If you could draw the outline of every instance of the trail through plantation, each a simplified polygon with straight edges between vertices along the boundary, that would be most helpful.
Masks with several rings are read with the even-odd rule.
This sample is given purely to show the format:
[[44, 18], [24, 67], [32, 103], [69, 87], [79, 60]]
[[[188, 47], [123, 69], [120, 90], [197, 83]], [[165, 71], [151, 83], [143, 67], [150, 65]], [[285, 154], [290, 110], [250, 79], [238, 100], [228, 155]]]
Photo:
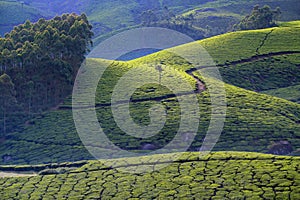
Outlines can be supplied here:
[[0, 178], [13, 177], [26, 177], [37, 176], [37, 174], [33, 172], [24, 173], [8, 172], [1, 172], [0, 170]]
[[[205, 84], [196, 76], [192, 73], [197, 71], [197, 70], [214, 67], [227, 67], [232, 65], [243, 64], [261, 60], [275, 56], [290, 55], [296, 54], [300, 54], [300, 51], [284, 51], [282, 52], [277, 52], [265, 54], [256, 55], [249, 58], [233, 61], [223, 64], [219, 64], [215, 66], [200, 66], [191, 68], [185, 71], [188, 75], [192, 77], [196, 82], [196, 91], [186, 92], [181, 93], [177, 94], [172, 94], [161, 96], [151, 98], [139, 99], [131, 100], [131, 102], [142, 102], [151, 100], [154, 101], [159, 101], [170, 98], [173, 98], [177, 96], [181, 96], [190, 95], [195, 92], [201, 93], [202, 92], [206, 90]], [[107, 107], [111, 106], [111, 103], [96, 103], [96, 107]], [[58, 110], [71, 110], [72, 108], [72, 107], [63, 105], [58, 107]], [[89, 109], [94, 107], [95, 106], [89, 105], [80, 107], [76, 108], [72, 109]], [[115, 103], [117, 105], [124, 104], [128, 102], [126, 101], [120, 101]]]

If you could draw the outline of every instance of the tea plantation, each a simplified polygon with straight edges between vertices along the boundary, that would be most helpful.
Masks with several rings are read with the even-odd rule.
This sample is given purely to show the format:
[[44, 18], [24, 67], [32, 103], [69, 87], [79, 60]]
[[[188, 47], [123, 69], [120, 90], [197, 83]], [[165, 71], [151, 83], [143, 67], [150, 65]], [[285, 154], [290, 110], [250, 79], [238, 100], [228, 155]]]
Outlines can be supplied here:
[[300, 85], [294, 85], [296, 86], [292, 86], [284, 88], [275, 89], [264, 91], [263, 93], [274, 96], [281, 98], [286, 99], [290, 101], [300, 103]]
[[[300, 131], [299, 120], [300, 108], [298, 104], [270, 96], [249, 91], [230, 85], [225, 85], [227, 105], [225, 124], [223, 131], [213, 151], [240, 151], [269, 152], [269, 147], [273, 142], [288, 141], [296, 152], [300, 145], [299, 135]], [[154, 84], [149, 84], [137, 90], [131, 98], [130, 109], [133, 121], [141, 125], [150, 124], [149, 109], [152, 105], [159, 103], [167, 109], [167, 116], [165, 126], [156, 136], [145, 139], [135, 138], [126, 134], [117, 126], [111, 111], [110, 99], [115, 83], [130, 69], [137, 68], [141, 73], [146, 74], [154, 70], [152, 65], [133, 65], [136, 61], [127, 63], [115, 61], [106, 69], [104, 79], [99, 81], [96, 99], [96, 109], [99, 122], [108, 138], [119, 147], [133, 152], [142, 151], [145, 144], [152, 144], [156, 148], [162, 147], [169, 143], [177, 133], [180, 122], [180, 107], [176, 97], [167, 88]], [[39, 117], [28, 121], [21, 132], [11, 133], [1, 145], [0, 150], [3, 164], [33, 164], [72, 161], [88, 159], [93, 159], [82, 144], [74, 125], [70, 101], [66, 101], [59, 109], [45, 113]], [[194, 151], [200, 148], [209, 125], [211, 113], [210, 95], [208, 90], [196, 93], [198, 99], [200, 112], [200, 120], [197, 134], [189, 150]], [[169, 76], [183, 78], [195, 86], [196, 81], [189, 77], [186, 73], [166, 67]], [[97, 149], [102, 149], [105, 155], [105, 148], [92, 139], [87, 145]], [[102, 66], [103, 61], [99, 59], [88, 60], [96, 67]], [[180, 95], [189, 98], [190, 93], [182, 88]], [[108, 153], [107, 158], [114, 157]], [[105, 84], [108, 80], [112, 84]]]
[[[180, 51], [192, 53], [196, 46], [200, 44], [209, 52], [219, 68], [225, 84], [227, 110], [224, 129], [213, 151], [245, 151], [271, 153], [270, 149], [273, 144], [281, 141], [290, 144], [291, 148], [288, 153], [297, 154], [300, 147], [300, 128], [299, 124], [300, 108], [299, 104], [278, 98], [250, 91], [267, 91], [299, 85], [300, 76], [299, 69], [299, 21], [281, 24], [281, 27], [269, 29], [237, 32], [226, 34], [173, 48]], [[180, 123], [180, 117], [181, 109], [178, 101], [180, 97], [188, 99], [195, 93], [199, 103], [200, 119], [198, 131], [193, 142], [189, 148], [190, 151], [199, 150], [208, 129], [211, 115], [211, 95], [209, 89], [199, 90], [199, 82], [209, 84], [209, 79], [199, 72], [211, 66], [194, 66], [179, 56], [169, 51], [162, 51], [148, 56], [127, 62], [115, 61], [106, 61], [99, 59], [88, 59], [87, 63], [96, 69], [107, 67], [98, 85], [95, 98], [96, 110], [99, 123], [107, 136], [115, 145], [123, 149], [134, 152], [145, 151], [145, 146], [151, 144], [153, 149], [158, 149], [169, 143], [177, 133]], [[77, 133], [73, 120], [71, 98], [69, 98], [55, 110], [46, 112], [35, 118], [28, 121], [13, 133], [9, 134], [1, 143], [0, 150], [1, 164], [35, 164], [84, 160], [93, 159], [82, 143]], [[135, 81], [143, 82], [147, 74], [153, 74], [159, 79], [177, 87], [177, 92], [173, 92], [169, 89], [158, 84], [147, 84], [137, 89], [130, 98], [130, 113], [134, 122], [142, 126], [148, 125], [151, 121], [149, 115], [149, 109], [154, 105], [161, 104], [166, 110], [166, 122], [164, 128], [155, 136], [145, 139], [133, 137], [125, 133], [116, 124], [111, 108], [111, 101], [112, 93], [119, 80], [131, 70], [135, 70], [136, 75], [127, 85], [135, 85]], [[96, 149], [102, 149], [105, 153], [105, 147], [92, 140], [85, 144]], [[191, 85], [190, 89], [185, 88], [177, 81], [182, 81]], [[125, 103], [118, 102], [120, 109]], [[162, 68], [161, 72], [157, 71], [157, 66]], [[108, 153], [107, 158], [114, 157]], [[89, 88], [84, 92], [89, 92], [91, 88]], [[87, 104], [88, 108], [94, 105]]]
[[[185, 153], [181, 155], [180, 159], [174, 162], [170, 162], [175, 154], [170, 154], [102, 161], [89, 161], [86, 163], [77, 163], [77, 166], [68, 164], [47, 166], [47, 170], [42, 170], [44, 166], [15, 166], [15, 169], [20, 173], [24, 173], [30, 170], [40, 174], [35, 176], [4, 178], [0, 178], [0, 194], [2, 199], [292, 199], [296, 200], [299, 196], [300, 181], [299, 172], [300, 162], [299, 157], [292, 157], [276, 156], [253, 153], [218, 152], [209, 154], [204, 156], [199, 156], [199, 153]], [[0, 167], [2, 171], [12, 171], [14, 166], [4, 167]], [[155, 169], [145, 173], [137, 173], [139, 169]], [[111, 168], [112, 164], [115, 168]]]

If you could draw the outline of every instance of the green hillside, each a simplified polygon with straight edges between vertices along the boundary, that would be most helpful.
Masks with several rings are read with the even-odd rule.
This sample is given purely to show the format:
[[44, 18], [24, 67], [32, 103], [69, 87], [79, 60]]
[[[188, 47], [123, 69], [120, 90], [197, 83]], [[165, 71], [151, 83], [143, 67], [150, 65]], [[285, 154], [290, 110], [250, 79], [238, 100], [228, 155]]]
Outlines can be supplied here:
[[[51, 1], [41, 0], [24, 0], [24, 6], [22, 9], [21, 1], [0, 0], [1, 18], [2, 16], [0, 34], [2, 34], [12, 29], [12, 25], [22, 24], [25, 20], [37, 21], [39, 17], [52, 17], [66, 13], [86, 13], [94, 27], [95, 36], [100, 36], [96, 41], [96, 43], [103, 40], [103, 35], [109, 35], [116, 31], [131, 28], [141, 24], [141, 15], [144, 11], [153, 10], [158, 17], [161, 18], [165, 6], [176, 15], [181, 16], [185, 16], [190, 14], [194, 14], [194, 25], [201, 28], [198, 30], [206, 29], [207, 27], [211, 30], [209, 36], [223, 33], [229, 31], [231, 26], [251, 11], [254, 5], [259, 4], [262, 6], [267, 4], [274, 8], [278, 6], [282, 9], [282, 20], [285, 21], [295, 20], [300, 18], [299, 11], [299, 2], [296, 0], [266, 0], [262, 1], [258, 0], [247, 1], [225, 0], [212, 1], [204, 0], [177, 1], [165, 0], [153, 0], [149, 1], [133, 0], [128, 0], [124, 1], [118, 0], [110, 1], [106, 0], [100, 1], [83, 1], [71, 0], [63, 1], [55, 0]], [[11, 24], [10, 20], [14, 20], [14, 24]]]
[[209, 2], [203, 5], [194, 6], [197, 7], [184, 13], [179, 15], [179, 16], [188, 20], [192, 20], [192, 26], [201, 30], [205, 31], [205, 37], [209, 37], [222, 34], [229, 32], [233, 30], [233, 26], [242, 20], [252, 9], [256, 5], [262, 6], [267, 5], [273, 8], [279, 7], [281, 11], [280, 20], [285, 21], [289, 21], [299, 19], [299, 2], [295, 0], [283, 1], [277, 1], [279, 0], [271, 1], [258, 1], [254, 0], [250, 1], [224, 1], [221, 0]]
[[[218, 65], [225, 83], [227, 106], [225, 125], [220, 138], [213, 151], [245, 151], [269, 153], [276, 153], [276, 148], [281, 149], [286, 147], [275, 145], [280, 141], [290, 144], [291, 148], [285, 155], [292, 152], [296, 153], [300, 147], [300, 131], [299, 120], [300, 108], [299, 104], [240, 88], [241, 87], [252, 90], [257, 90], [257, 86], [261, 86], [261, 90], [276, 89], [290, 86], [299, 82], [299, 33], [298, 22], [292, 22], [278, 28], [230, 33], [177, 47], [174, 49], [192, 53], [197, 44], [204, 46]], [[137, 78], [142, 81], [144, 74], [157, 74], [156, 64], [160, 63], [164, 69], [159, 76], [171, 78], [169, 84], [174, 85], [180, 85], [175, 80], [185, 80], [197, 90], [195, 77], [204, 83], [206, 79], [196, 72], [197, 67], [201, 70], [207, 68], [203, 66], [193, 66], [183, 59], [167, 51], [162, 51], [151, 55], [128, 62], [113, 61], [106, 70], [98, 85], [96, 96], [96, 103], [98, 120], [104, 131], [112, 142], [121, 148], [133, 152], [139, 152], [144, 151], [144, 145], [151, 144], [155, 148], [162, 147], [172, 140], [177, 132], [180, 122], [180, 108], [178, 100], [170, 90], [156, 84], [148, 84], [136, 90], [131, 98], [130, 109], [133, 121], [143, 126], [150, 124], [149, 108], [158, 103], [167, 108], [167, 116], [164, 128], [154, 137], [146, 139], [138, 139], [124, 133], [115, 123], [110, 104], [113, 89], [122, 76], [132, 69], [137, 70]], [[57, 162], [74, 161], [93, 158], [83, 146], [75, 128], [71, 108], [71, 102], [68, 98], [58, 109], [44, 113], [39, 117], [31, 120], [1, 141], [0, 152], [1, 164], [33, 164]], [[210, 90], [197, 91], [200, 113], [200, 122], [196, 137], [189, 150], [194, 151], [199, 149], [208, 128], [211, 115]], [[113, 155], [105, 150], [107, 146], [102, 146], [92, 139], [86, 143], [90, 148], [101, 149], [105, 157], [109, 158], [119, 155]], [[88, 59], [87, 61], [92, 67], [99, 68], [104, 67], [107, 62], [100, 59]], [[248, 83], [242, 75], [246, 77], [264, 73], [266, 78]], [[191, 91], [178, 87], [178, 94], [188, 99]], [[272, 67], [268, 68], [270, 62]], [[294, 77], [288, 80], [287, 77]]]
[[27, 5], [23, 5], [19, 2], [13, 1], [0, 1], [0, 36], [4, 36], [5, 33], [10, 32], [13, 28], [13, 27], [23, 23], [27, 20], [34, 21], [38, 21], [39, 18], [45, 17], [49, 17], [50, 16], [46, 13], [33, 7]]
[[[300, 106], [291, 102], [238, 88], [226, 84], [227, 108], [225, 127], [219, 140], [213, 151], [254, 151], [267, 153], [272, 142], [287, 141], [291, 144], [295, 152], [300, 146], [299, 134], [300, 130], [299, 123]], [[77, 134], [72, 117], [72, 112], [70, 102], [66, 101], [58, 110], [48, 112], [26, 123], [23, 130], [9, 135], [6, 140], [2, 142], [0, 149], [3, 164], [31, 164], [55, 162], [75, 161], [85, 159], [92, 159], [92, 158], [82, 144]], [[142, 65], [132, 65], [140, 60], [128, 63], [122, 62], [114, 62], [106, 71], [103, 79], [99, 83], [96, 100], [98, 119], [108, 138], [118, 146], [129, 151], [135, 152], [143, 150], [143, 145], [151, 143], [158, 148], [165, 145], [172, 140], [178, 129], [180, 118], [180, 108], [177, 101], [169, 90], [160, 86], [151, 84], [144, 87], [136, 91], [132, 97], [132, 101], [130, 109], [131, 115], [136, 123], [146, 126], [149, 122], [148, 110], [153, 104], [160, 103], [168, 109], [168, 116], [165, 126], [157, 136], [146, 139], [136, 139], [120, 130], [115, 123], [110, 106], [111, 92], [114, 88], [115, 83], [130, 69], [135, 68], [139, 69], [144, 73], [150, 72], [154, 69], [150, 66], [136, 67]], [[206, 133], [209, 124], [210, 116], [210, 100], [208, 91], [197, 94], [201, 117], [197, 135], [189, 150], [197, 150], [201, 146], [203, 138]], [[101, 149], [104, 156], [108, 158], [116, 155], [112, 155], [106, 151], [105, 147], [92, 139], [88, 143], [89, 148]], [[177, 73], [173, 69], [174, 75], [179, 76], [187, 77], [191, 83], [196, 82], [183, 72]], [[88, 61], [94, 63], [95, 67], [101, 66], [102, 60], [96, 59]], [[171, 68], [167, 75], [173, 77]]]
[[[300, 0], [185, 0], [113, 0], [82, 0], [51, 1], [41, 0], [0, 0], [0, 35], [26, 20], [36, 21], [42, 17], [50, 17], [67, 12], [86, 13], [79, 16], [75, 14], [65, 14], [49, 20], [40, 19], [36, 24], [28, 22], [15, 28], [0, 41], [0, 200], [13, 199], [153, 199], [299, 199], [300, 187], [300, 21], [286, 21], [300, 19]], [[181, 31], [195, 38], [207, 38], [157, 52], [151, 49], [152, 54], [127, 61], [94, 58], [97, 47], [87, 56], [93, 35], [88, 19], [93, 24], [95, 33], [94, 45], [121, 31], [137, 27], [154, 25]], [[275, 27], [265, 29], [230, 32], [232, 25], [249, 13], [255, 4], [268, 4], [273, 8], [280, 6], [282, 11], [282, 21]], [[129, 41], [125, 41], [117, 47], [121, 50], [127, 49]], [[154, 23], [146, 23], [150, 13], [156, 16]], [[114, 54], [107, 44], [103, 54]], [[130, 52], [139, 56], [143, 50]], [[140, 15], [146, 10], [146, 21]]]
[[292, 86], [284, 88], [275, 89], [264, 91], [262, 93], [274, 96], [281, 98], [286, 99], [290, 101], [300, 103], [300, 85], [294, 85], [296, 86]]
[[[219, 152], [200, 157], [198, 153], [185, 153], [179, 160], [173, 163], [169, 161], [175, 154], [169, 154], [144, 157], [138, 157], [130, 159], [111, 160], [101, 161], [90, 161], [86, 163], [54, 165], [40, 173], [49, 175], [36, 175], [26, 171], [31, 170], [37, 172], [43, 169], [43, 166], [32, 166], [0, 167], [2, 173], [6, 171], [11, 172], [5, 176], [26, 176], [24, 177], [12, 177], [0, 178], [0, 193], [2, 198], [7, 199], [246, 199], [290, 199], [297, 200], [300, 186], [299, 167], [300, 162], [299, 157], [283, 157], [250, 153]], [[141, 174], [129, 173], [128, 172], [137, 172], [141, 169], [158, 169], [155, 171]], [[109, 168], [112, 164], [116, 168]]]
[[[300, 81], [300, 72], [299, 68], [300, 62], [300, 45], [299, 36], [300, 38], [299, 20], [294, 22], [284, 23], [279, 27], [267, 29], [246, 31], [234, 32], [221, 35], [202, 40], [189, 44], [178, 47], [179, 50], [188, 51], [192, 52], [194, 47], [200, 44], [207, 50], [218, 66], [223, 79], [226, 83], [250, 90], [257, 91], [262, 91], [281, 88], [298, 85]], [[154, 54], [142, 59], [155, 59], [168, 64], [173, 62], [167, 52], [163, 52]], [[206, 68], [206, 66], [191, 67], [187, 65], [184, 69], [192, 72], [197, 70]], [[183, 68], [179, 64], [177, 68]]]

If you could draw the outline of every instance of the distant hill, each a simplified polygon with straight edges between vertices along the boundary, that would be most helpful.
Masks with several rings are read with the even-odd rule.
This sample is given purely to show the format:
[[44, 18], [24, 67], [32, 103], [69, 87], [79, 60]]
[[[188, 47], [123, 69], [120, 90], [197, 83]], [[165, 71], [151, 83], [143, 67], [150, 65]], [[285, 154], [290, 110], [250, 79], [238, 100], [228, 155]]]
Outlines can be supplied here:
[[38, 21], [40, 18], [45, 17], [43, 18], [48, 18], [52, 15], [50, 15], [43, 11], [31, 6], [24, 4], [19, 3], [21, 2], [15, 1], [0, 1], [0, 36], [4, 36], [5, 33], [10, 32], [13, 28], [13, 27], [18, 25], [24, 23], [27, 19], [31, 21]]
[[[114, 31], [142, 24], [141, 23], [141, 15], [143, 11], [152, 10], [159, 16], [164, 13], [164, 8], [166, 7], [176, 15], [184, 15], [194, 13], [195, 15], [195, 24], [205, 29], [208, 25], [213, 31], [214, 35], [223, 33], [229, 30], [228, 26], [231, 25], [250, 12], [254, 5], [258, 4], [262, 5], [267, 4], [273, 7], [281, 7], [283, 12], [282, 17], [282, 21], [288, 21], [300, 19], [299, 10], [299, 1], [295, 0], [282, 0], [278, 1], [274, 0], [267, 0], [261, 1], [257, 0], [247, 1], [242, 1], [232, 0], [228, 1], [220, 0], [212, 2], [208, 0], [191, 0], [187, 1], [155, 0], [148, 1], [144, 0], [130, 0], [124, 1], [120, 0], [110, 1], [106, 0], [100, 1], [85, 1], [74, 0], [62, 1], [56, 0], [52, 1], [44, 0], [40, 1], [36, 0], [24, 0], [24, 8], [34, 8], [41, 16], [48, 18], [51, 16], [59, 15], [63, 13], [70, 12], [80, 13], [83, 12], [87, 14], [94, 27], [95, 36], [102, 36], [95, 41], [103, 40], [103, 34], [108, 34]], [[37, 18], [27, 16], [18, 14], [18, 23], [23, 23], [27, 18], [33, 21], [37, 21]], [[0, 33], [3, 33], [11, 29], [11, 24], [5, 23], [1, 27]], [[2, 0], [1, 3], [10, 4], [21, 7], [20, 1], [9, 2], [9, 0]], [[5, 10], [9, 12], [15, 11], [15, 8], [5, 6]], [[1, 14], [4, 18], [3, 21], [8, 21], [11, 15], [2, 15], [2, 11]]]

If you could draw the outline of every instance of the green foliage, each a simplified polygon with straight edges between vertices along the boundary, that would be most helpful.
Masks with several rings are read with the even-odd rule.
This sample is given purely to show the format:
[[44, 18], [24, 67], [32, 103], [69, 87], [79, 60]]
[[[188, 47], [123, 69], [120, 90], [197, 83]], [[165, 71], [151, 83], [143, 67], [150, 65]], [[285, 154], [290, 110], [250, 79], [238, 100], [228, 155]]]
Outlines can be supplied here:
[[[148, 125], [150, 121], [149, 108], [156, 104], [161, 104], [167, 111], [167, 120], [164, 128], [155, 137], [146, 139], [135, 138], [126, 134], [116, 125], [111, 109], [111, 97], [115, 86], [123, 75], [132, 69], [138, 70], [136, 75], [142, 82], [144, 74], [157, 74], [157, 81], [160, 77], [157, 71], [157, 64], [161, 65], [163, 71], [159, 74], [163, 77], [172, 77], [169, 84], [176, 85], [183, 95], [189, 96], [186, 90], [176, 83], [176, 80], [187, 80], [196, 91], [196, 81], [186, 71], [194, 67], [179, 56], [166, 51], [162, 51], [151, 55], [128, 62], [121, 62], [117, 61], [109, 62], [99, 59], [88, 59], [87, 62], [93, 67], [98, 68], [109, 65], [98, 85], [96, 96], [96, 112], [100, 123], [107, 136], [113, 143], [122, 148], [133, 152], [140, 151], [150, 151], [145, 147], [151, 144], [154, 149], [165, 145], [171, 140], [177, 132], [180, 121], [180, 107], [176, 98], [172, 91], [156, 84], [148, 84], [137, 89], [131, 98], [130, 110], [133, 121], [142, 126]], [[273, 53], [284, 51], [299, 51], [297, 43], [298, 33], [296, 27], [280, 27], [274, 29], [265, 40], [266, 34], [270, 33], [271, 29], [252, 31], [237, 32], [215, 37], [197, 42], [206, 48], [214, 60], [218, 61], [224, 80], [229, 83], [253, 90], [262, 90], [297, 84], [298, 68], [299, 60], [297, 54], [292, 54], [273, 56]], [[218, 150], [269, 152], [268, 148], [273, 142], [286, 141], [290, 142], [295, 152], [300, 147], [299, 134], [299, 105], [273, 97], [249, 91], [225, 84], [227, 100], [227, 108], [225, 126], [220, 138], [213, 150]], [[70, 97], [55, 111], [48, 112], [28, 122], [22, 129], [11, 134], [9, 138], [1, 144], [0, 150], [3, 164], [42, 163], [72, 161], [92, 158], [82, 144], [78, 136], [72, 117]], [[201, 145], [209, 124], [211, 110], [209, 91], [205, 91], [197, 94], [201, 119], [196, 137], [189, 150], [197, 150]], [[114, 156], [92, 140], [88, 142], [89, 146], [102, 151], [106, 157]], [[196, 42], [177, 47], [182, 51], [192, 52]], [[265, 79], [253, 79], [256, 81], [248, 85], [244, 77], [257, 77], [259, 72]], [[262, 54], [271, 57], [254, 57]], [[201, 75], [194, 72], [194, 75], [202, 79]], [[258, 55], [256, 49], [261, 47]], [[131, 86], [136, 83], [128, 81]], [[264, 39], [264, 45], [260, 45]], [[182, 141], [178, 141], [179, 146]], [[88, 88], [87, 92], [92, 89]]]
[[[268, 146], [274, 141], [286, 140], [290, 142], [295, 150], [300, 147], [298, 136], [300, 131], [298, 123], [300, 110], [299, 105], [275, 98], [241, 89], [230, 85], [226, 85], [227, 97], [227, 109], [225, 126], [221, 136], [213, 150], [218, 151], [226, 150], [235, 151], [245, 151], [268, 152]], [[108, 67], [99, 83], [96, 95], [97, 114], [100, 124], [107, 136], [115, 145], [132, 152], [145, 151], [144, 144], [153, 144], [155, 149], [161, 147], [168, 143], [177, 134], [180, 118], [180, 106], [170, 90], [155, 84], [148, 84], [136, 90], [132, 97], [130, 105], [131, 116], [136, 123], [142, 125], [150, 124], [149, 107], [159, 103], [167, 109], [167, 120], [164, 127], [155, 137], [144, 139], [137, 139], [124, 133], [115, 123], [110, 104], [111, 94], [118, 80], [131, 69], [138, 68], [142, 75], [136, 76], [143, 78], [142, 74], [150, 74], [155, 70], [155, 65], [142, 63], [151, 61], [151, 56], [129, 62], [119, 62], [115, 61]], [[42, 163], [72, 161], [92, 158], [82, 144], [77, 134], [73, 120], [70, 102], [66, 101], [61, 108], [66, 110], [51, 111], [40, 117], [30, 121], [22, 131], [11, 134], [10, 138], [0, 145], [0, 158], [9, 155], [11, 159], [1, 162], [7, 164]], [[201, 116], [198, 132], [189, 150], [195, 150], [200, 148], [210, 120], [210, 104], [209, 91], [197, 95], [199, 102], [199, 107]], [[182, 71], [176, 70], [180, 67], [173, 63], [164, 67], [163, 76], [171, 76], [175, 79], [186, 78], [193, 86], [196, 82]], [[91, 148], [100, 149], [105, 157], [118, 156], [118, 151], [114, 154], [106, 152], [106, 147], [92, 140], [85, 143]], [[95, 67], [101, 67], [106, 62], [99, 59], [87, 60]], [[180, 58], [172, 60], [179, 62]], [[178, 145], [182, 144], [178, 140]]]
[[290, 101], [300, 103], [300, 85], [295, 85], [297, 86], [282, 87], [284, 88], [275, 89], [264, 91], [262, 93], [281, 98], [286, 99]]
[[[282, 21], [289, 21], [299, 19], [299, 4], [298, 0], [288, 0], [284, 1], [272, 0], [253, 0], [249, 1], [227, 0], [208, 1], [190, 0], [185, 2], [177, 0], [156, 0], [146, 1], [126, 0], [128, 1], [116, 0], [112, 1], [106, 0], [99, 1], [93, 0], [85, 0], [78, 2], [71, 0], [62, 1], [56, 0], [49, 1], [43, 0], [26, 0], [22, 7], [21, 1], [17, 2], [8, 0], [1, 0], [1, 22], [0, 33], [3, 35], [13, 29], [13, 26], [23, 23], [28, 19], [35, 22], [42, 17], [48, 18], [65, 13], [86, 13], [94, 28], [93, 31], [100, 38], [95, 39], [95, 43], [101, 41], [108, 36], [118, 31], [133, 28], [140, 25], [142, 21], [140, 17], [142, 13], [148, 10], [153, 10], [157, 16], [161, 16], [166, 20], [168, 17], [165, 7], [174, 14], [179, 17], [186, 16], [191, 13], [195, 13], [192, 28], [185, 29], [189, 35], [196, 36], [196, 30], [201, 31], [197, 36], [202, 36], [204, 31], [206, 37], [221, 34], [231, 30], [232, 25], [236, 23], [243, 17], [252, 10], [253, 6], [257, 4], [267, 4], [273, 7], [280, 7], [282, 11]], [[175, 28], [182, 29], [182, 25], [177, 24]]]
[[300, 21], [291, 21], [289, 22], [283, 22], [279, 23], [279, 26], [282, 27], [300, 27]]
[[[259, 199], [263, 198], [272, 199], [296, 198], [299, 191], [299, 158], [295, 157], [287, 157], [248, 153], [219, 152], [217, 153], [211, 153], [205, 156], [199, 156], [199, 153], [186, 153], [182, 154], [179, 160], [165, 165], [165, 160], [172, 159], [177, 154], [168, 154], [112, 160], [104, 160], [109, 167], [109, 162], [118, 164], [114, 168], [110, 168], [104, 165], [104, 161], [90, 161], [80, 168], [72, 170], [63, 174], [41, 175], [30, 177], [0, 178], [0, 193], [2, 198], [9, 199], [34, 199], [38, 198], [53, 199], [76, 199], [80, 198], [85, 199], [153, 199], [157, 198], [170, 199], [182, 198], [193, 199], [235, 199], [254, 198]], [[140, 174], [130, 173], [123, 171], [125, 169], [130, 170], [132, 165], [140, 167], [162, 167], [161, 169], [151, 172]]]
[[1, 93], [0, 100], [0, 111], [2, 114], [2, 116], [0, 118], [3, 122], [0, 136], [5, 136], [7, 131], [7, 116], [13, 109], [17, 102], [16, 99], [16, 94], [15, 90], [14, 85], [11, 79], [7, 74], [4, 74], [0, 76], [0, 89]]
[[[285, 56], [278, 56], [270, 57], [260, 60], [249, 63], [240, 64], [227, 66], [220, 69], [224, 81], [231, 84], [250, 90], [255, 91], [264, 91], [274, 89], [283, 88], [300, 84], [300, 73], [299, 68], [297, 62], [288, 59], [294, 55], [287, 55]], [[294, 93], [291, 91], [288, 92], [293, 96], [297, 96], [298, 92]]]
[[12, 79], [15, 85], [17, 99], [22, 111], [27, 112], [29, 117], [36, 112], [55, 106], [62, 101], [65, 97], [71, 93], [74, 79], [87, 51], [91, 41], [92, 34], [90, 25], [85, 15], [78, 16], [74, 14], [65, 14], [61, 16], [58, 16], [51, 20], [40, 19], [37, 23], [32, 23], [28, 21], [21, 25], [17, 26], [8, 34], [4, 38], [0, 38], [0, 71], [8, 74]]
[[281, 12], [279, 7], [272, 11], [270, 7], [265, 5], [264, 7], [260, 8], [258, 7], [260, 6], [255, 6], [252, 11], [251, 14], [246, 16], [239, 24], [235, 25], [235, 29], [238, 30], [245, 30], [258, 29], [267, 28], [275, 26], [275, 22], [274, 21], [279, 19]]
[[163, 11], [161, 13], [157, 14], [152, 10], [148, 10], [143, 12], [140, 17], [141, 25], [144, 26], [157, 27], [161, 27], [171, 29], [185, 34], [196, 40], [203, 39], [205, 34], [205, 31], [200, 28], [194, 27], [193, 24], [195, 20], [193, 15], [184, 16], [182, 15], [178, 15], [176, 16], [172, 11], [167, 8], [169, 7], [164, 7]]
[[[72, 116], [72, 111], [61, 111], [55, 111], [49, 112], [33, 119], [29, 122], [18, 132], [10, 134], [10, 138], [1, 144], [0, 151], [0, 156], [5, 164], [35, 164], [48, 163], [72, 161], [76, 161], [90, 159], [94, 159], [87, 151], [82, 144], [76, 130]], [[10, 158], [5, 160], [2, 158]]]

